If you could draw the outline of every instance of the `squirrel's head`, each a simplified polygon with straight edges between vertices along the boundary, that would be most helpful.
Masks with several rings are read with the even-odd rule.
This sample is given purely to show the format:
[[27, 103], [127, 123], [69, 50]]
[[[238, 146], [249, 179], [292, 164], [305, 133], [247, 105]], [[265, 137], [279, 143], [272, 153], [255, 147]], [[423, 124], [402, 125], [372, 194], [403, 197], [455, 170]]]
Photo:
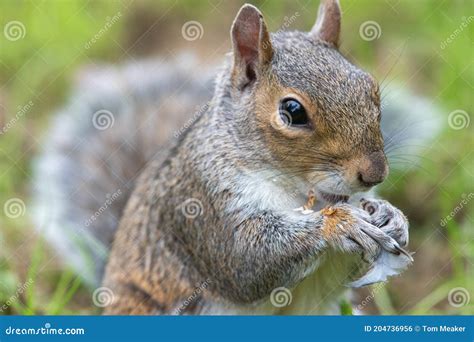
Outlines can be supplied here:
[[310, 32], [277, 32], [269, 35], [262, 14], [253, 5], [244, 5], [240, 10], [232, 26], [233, 61], [230, 79], [231, 87], [230, 97], [235, 115], [239, 115], [239, 131], [254, 137], [255, 141], [249, 142], [254, 154], [269, 161], [280, 170], [285, 170], [288, 177], [299, 177], [313, 185], [316, 191], [330, 202], [338, 201], [356, 192], [365, 191], [384, 180], [389, 170], [383, 148], [383, 140], [380, 128], [380, 100], [378, 83], [372, 76], [353, 65], [338, 51], [341, 11], [337, 0], [326, 0], [321, 4], [315, 25]]

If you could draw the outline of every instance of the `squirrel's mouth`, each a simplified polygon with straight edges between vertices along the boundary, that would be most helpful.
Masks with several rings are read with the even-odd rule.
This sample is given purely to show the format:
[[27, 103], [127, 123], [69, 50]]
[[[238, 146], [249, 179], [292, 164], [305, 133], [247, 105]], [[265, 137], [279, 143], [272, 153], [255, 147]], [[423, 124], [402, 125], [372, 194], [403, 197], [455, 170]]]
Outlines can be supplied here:
[[347, 202], [349, 199], [349, 195], [342, 195], [327, 193], [319, 191], [318, 192], [322, 199], [332, 204], [335, 204], [341, 202]]

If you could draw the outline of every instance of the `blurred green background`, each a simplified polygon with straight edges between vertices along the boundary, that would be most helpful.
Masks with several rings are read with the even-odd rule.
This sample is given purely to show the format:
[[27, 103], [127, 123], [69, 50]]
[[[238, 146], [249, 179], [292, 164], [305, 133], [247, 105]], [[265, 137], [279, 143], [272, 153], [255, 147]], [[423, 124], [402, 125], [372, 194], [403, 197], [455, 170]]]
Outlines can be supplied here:
[[[182, 49], [194, 52], [211, 63], [218, 63], [230, 46], [228, 33], [233, 18], [242, 2], [212, 0], [206, 1], [61, 1], [57, 0], [39, 1], [0, 0], [0, 128], [8, 128], [0, 137], [0, 314], [89, 314], [99, 312], [92, 304], [90, 292], [72, 272], [64, 269], [53, 252], [36, 234], [28, 216], [29, 186], [32, 177], [31, 160], [39, 152], [42, 140], [47, 136], [52, 113], [64, 102], [80, 68], [86, 65], [105, 63], [120, 63], [146, 57], [174, 58]], [[416, 252], [414, 265], [407, 271], [384, 286], [376, 285], [358, 292], [355, 302], [365, 301], [364, 309], [372, 313], [391, 314], [474, 314], [474, 217], [472, 195], [474, 191], [472, 100], [474, 79], [473, 68], [474, 1], [469, 0], [437, 1], [383, 0], [341, 0], [343, 15], [342, 50], [349, 58], [389, 84], [394, 81], [415, 93], [428, 97], [440, 110], [443, 127], [439, 137], [425, 149], [418, 166], [391, 172], [389, 179], [381, 187], [382, 195], [402, 209], [411, 222], [410, 250]], [[261, 9], [271, 30], [286, 29], [307, 30], [314, 24], [319, 1], [251, 1]], [[184, 40], [180, 30], [184, 23], [194, 19], [202, 24], [204, 33], [201, 39], [190, 41]], [[360, 26], [367, 21], [375, 21], [380, 27], [379, 37], [364, 41], [359, 33]], [[16, 198], [25, 203], [24, 213], [12, 217], [1, 210], [8, 201]], [[460, 129], [448, 124], [449, 114], [455, 111], [465, 120]], [[459, 304], [451, 302], [459, 287], [463, 297], [473, 297]], [[443, 218], [452, 217], [444, 224]], [[290, 19], [298, 12], [296, 20]]]

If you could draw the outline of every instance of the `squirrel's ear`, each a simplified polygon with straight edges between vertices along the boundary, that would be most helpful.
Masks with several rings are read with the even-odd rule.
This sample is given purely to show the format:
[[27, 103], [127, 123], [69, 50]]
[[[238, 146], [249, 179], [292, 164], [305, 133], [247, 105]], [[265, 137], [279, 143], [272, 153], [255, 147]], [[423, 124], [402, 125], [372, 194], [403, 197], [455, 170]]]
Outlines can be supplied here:
[[338, 0], [321, 0], [321, 3], [319, 7], [318, 16], [315, 24], [310, 32], [310, 35], [315, 38], [326, 42], [338, 47], [339, 43], [339, 37], [341, 25], [341, 12], [340, 5]]
[[243, 88], [256, 79], [262, 67], [263, 67], [271, 61], [273, 52], [269, 34], [261, 12], [255, 7], [249, 4], [245, 4], [241, 8], [232, 25], [231, 34], [234, 58], [233, 75], [238, 78], [241, 88]]

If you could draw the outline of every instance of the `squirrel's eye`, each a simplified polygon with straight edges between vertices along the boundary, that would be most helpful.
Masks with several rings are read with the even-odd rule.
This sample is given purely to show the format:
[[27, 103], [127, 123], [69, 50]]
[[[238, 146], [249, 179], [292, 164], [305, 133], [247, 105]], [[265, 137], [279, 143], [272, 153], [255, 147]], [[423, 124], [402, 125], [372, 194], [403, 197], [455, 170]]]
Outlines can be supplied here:
[[309, 122], [307, 114], [305, 109], [301, 103], [294, 99], [285, 99], [281, 102], [280, 106], [279, 111], [280, 116], [283, 121], [290, 126], [306, 126]]

